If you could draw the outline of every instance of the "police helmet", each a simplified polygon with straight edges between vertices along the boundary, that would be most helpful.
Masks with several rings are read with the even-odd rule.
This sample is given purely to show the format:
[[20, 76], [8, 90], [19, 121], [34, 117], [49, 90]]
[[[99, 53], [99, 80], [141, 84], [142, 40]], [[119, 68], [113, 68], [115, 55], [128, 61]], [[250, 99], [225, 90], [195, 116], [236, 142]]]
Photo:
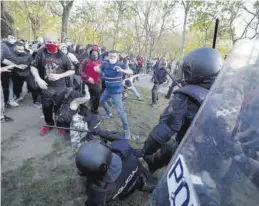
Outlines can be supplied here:
[[190, 84], [197, 84], [202, 82], [207, 79], [215, 78], [219, 72], [222, 66], [223, 62], [222, 58], [220, 54], [217, 50], [211, 48], [207, 48], [206, 47], [202, 48], [199, 48], [192, 51], [183, 58], [182, 67], [183, 72], [185, 81]]
[[79, 170], [81, 175], [84, 176], [95, 178], [101, 178], [104, 176], [108, 169], [111, 162], [112, 157], [112, 153], [108, 147], [104, 144], [96, 140], [93, 140], [89, 142], [82, 145], [77, 152], [76, 155], [75, 162], [76, 160], [76, 165]]

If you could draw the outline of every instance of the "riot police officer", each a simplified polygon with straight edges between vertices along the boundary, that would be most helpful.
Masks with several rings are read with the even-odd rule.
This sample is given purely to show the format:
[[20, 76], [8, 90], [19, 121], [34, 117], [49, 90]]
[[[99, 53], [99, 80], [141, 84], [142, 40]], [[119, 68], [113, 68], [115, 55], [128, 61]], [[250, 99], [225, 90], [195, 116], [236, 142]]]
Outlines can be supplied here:
[[109, 147], [101, 141], [93, 140], [84, 144], [80, 147], [76, 155], [76, 165], [79, 171], [79, 175], [87, 177], [87, 194], [88, 198], [85, 204], [87, 206], [106, 206], [106, 203], [116, 199], [117, 198], [121, 200], [134, 192], [135, 188], [144, 191], [151, 192], [155, 186], [155, 182], [153, 178], [142, 165], [138, 160], [138, 158], [132, 153], [132, 149], [129, 144], [124, 138], [120, 138], [112, 142], [112, 143]]
[[[143, 149], [135, 151], [137, 156], [143, 156], [146, 162], [148, 163], [150, 171], [153, 172], [162, 167], [167, 165], [182, 139], [199, 109], [208, 92], [221, 68], [223, 62], [220, 53], [216, 50], [209, 48], [199, 48], [192, 51], [183, 58], [182, 69], [185, 81], [184, 86], [175, 91], [174, 90], [174, 95], [165, 111], [161, 116], [158, 124], [153, 129], [145, 143]], [[171, 138], [175, 134], [175, 139]]]

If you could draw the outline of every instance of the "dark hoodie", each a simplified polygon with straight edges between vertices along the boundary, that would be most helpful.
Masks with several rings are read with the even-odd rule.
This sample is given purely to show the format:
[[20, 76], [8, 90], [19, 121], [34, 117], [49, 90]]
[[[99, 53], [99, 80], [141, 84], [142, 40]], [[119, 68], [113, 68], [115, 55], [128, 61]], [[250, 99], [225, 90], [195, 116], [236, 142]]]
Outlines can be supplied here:
[[8, 60], [9, 60], [15, 64], [19, 65], [21, 64], [29, 66], [25, 69], [23, 70], [14, 67], [14, 69], [13, 71], [17, 73], [20, 76], [28, 76], [30, 72], [29, 67], [31, 63], [32, 59], [32, 56], [28, 51], [24, 50], [24, 52], [19, 52], [15, 50], [15, 46], [21, 43], [15, 43], [11, 50], [10, 49], [10, 54], [8, 58]]

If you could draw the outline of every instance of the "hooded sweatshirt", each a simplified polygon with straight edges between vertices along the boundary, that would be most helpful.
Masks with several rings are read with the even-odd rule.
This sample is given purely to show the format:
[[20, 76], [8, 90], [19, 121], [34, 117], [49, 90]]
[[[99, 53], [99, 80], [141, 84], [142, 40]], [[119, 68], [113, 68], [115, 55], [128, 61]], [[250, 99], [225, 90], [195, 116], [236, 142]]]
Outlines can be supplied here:
[[86, 83], [90, 83], [89, 80], [90, 77], [94, 80], [94, 84], [98, 84], [100, 80], [100, 74], [94, 70], [95, 66], [97, 66], [101, 65], [101, 61], [100, 60], [86, 59], [80, 64], [80, 72], [82, 81]]

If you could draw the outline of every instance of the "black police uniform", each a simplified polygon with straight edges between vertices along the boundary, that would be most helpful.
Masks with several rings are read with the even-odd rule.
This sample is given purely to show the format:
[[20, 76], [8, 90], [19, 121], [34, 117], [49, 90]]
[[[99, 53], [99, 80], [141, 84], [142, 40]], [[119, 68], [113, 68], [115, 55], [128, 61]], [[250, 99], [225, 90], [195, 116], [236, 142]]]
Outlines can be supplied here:
[[[210, 48], [201, 48], [195, 50], [185, 57], [183, 63], [183, 69], [185, 77], [187, 81], [184, 86], [174, 92], [174, 95], [169, 104], [169, 105], [161, 116], [158, 124], [153, 129], [145, 143], [142, 153], [138, 151], [136, 154], [140, 156], [144, 154], [144, 158], [148, 164], [151, 172], [152, 172], [168, 164], [171, 158], [184, 136], [207, 94], [217, 75], [221, 67], [221, 56], [217, 51]], [[174, 135], [176, 135], [175, 141], [170, 138]], [[205, 57], [208, 61], [203, 61]]]
[[[88, 178], [87, 189], [87, 194], [88, 198], [86, 202], [85, 201], [85, 206], [106, 206], [108, 202], [112, 201], [116, 199], [122, 200], [126, 197], [131, 194], [137, 189], [144, 191], [148, 191], [148, 188], [144, 188], [144, 184], [145, 178], [150, 178], [148, 173], [139, 161], [137, 157], [133, 154], [132, 149], [129, 144], [127, 140], [123, 139], [120, 139], [113, 141], [110, 147], [112, 154], [111, 162], [108, 170], [102, 179], [103, 180], [95, 180], [90, 177]], [[153, 188], [149, 191], [150, 193]]]

